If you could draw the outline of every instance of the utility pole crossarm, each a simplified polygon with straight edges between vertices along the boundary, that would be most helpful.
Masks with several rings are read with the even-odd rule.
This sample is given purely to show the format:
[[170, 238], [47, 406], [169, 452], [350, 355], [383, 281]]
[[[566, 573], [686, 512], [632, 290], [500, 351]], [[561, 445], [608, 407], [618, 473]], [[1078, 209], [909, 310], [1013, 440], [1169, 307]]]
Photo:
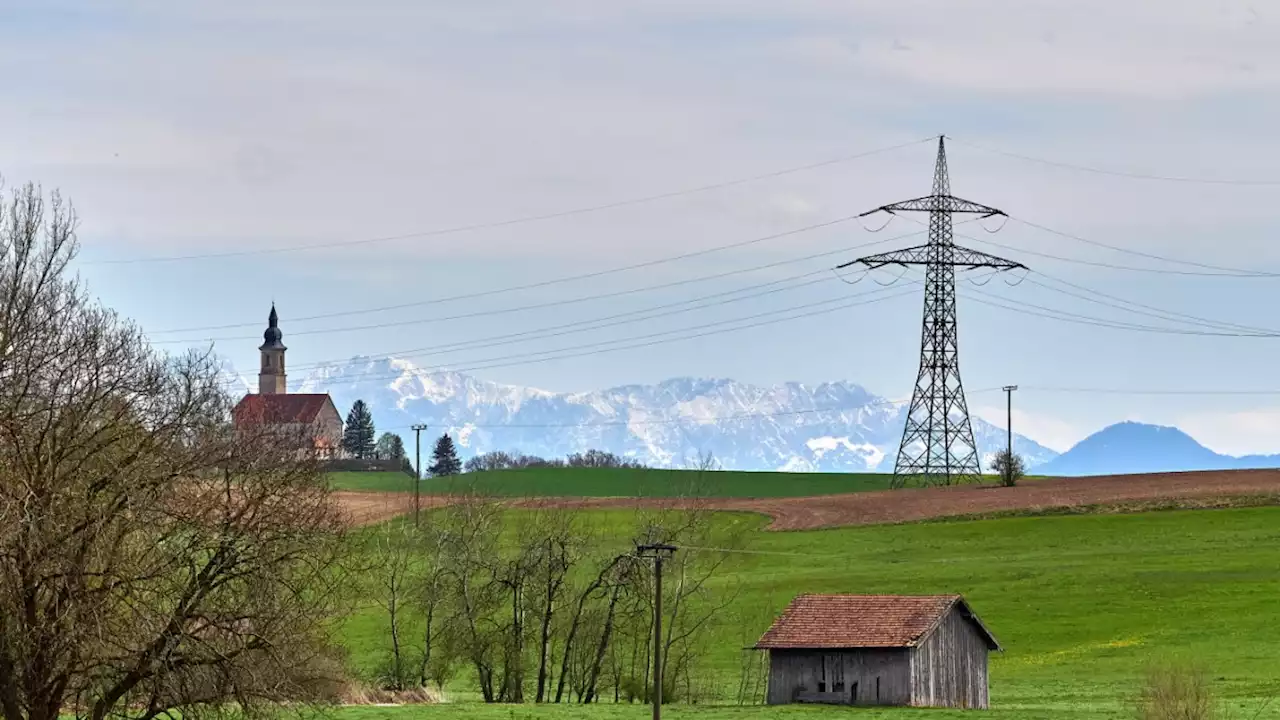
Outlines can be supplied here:
[[[859, 264], [866, 265], [870, 270], [890, 265], [908, 266], [913, 265], [928, 265], [939, 260], [931, 254], [931, 245], [922, 245], [913, 247], [867, 256], [836, 266], [838, 270]], [[960, 270], [986, 268], [1004, 271], [1016, 269], [1027, 269], [1023, 264], [980, 251], [950, 244], [948, 250], [952, 256], [946, 263]]]
[[881, 206], [863, 213], [858, 217], [865, 217], [878, 212], [886, 212], [892, 214], [899, 212], [942, 212], [980, 215], [984, 217], [1007, 216], [1002, 210], [950, 195], [930, 195]]

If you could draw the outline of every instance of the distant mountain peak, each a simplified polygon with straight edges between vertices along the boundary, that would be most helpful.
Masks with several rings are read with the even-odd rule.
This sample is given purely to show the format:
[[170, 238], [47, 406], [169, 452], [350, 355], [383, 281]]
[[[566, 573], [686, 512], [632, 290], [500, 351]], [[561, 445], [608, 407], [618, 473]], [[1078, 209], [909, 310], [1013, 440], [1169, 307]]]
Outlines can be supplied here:
[[1280, 465], [1280, 456], [1252, 456], [1240, 458], [1219, 454], [1205, 447], [1179, 428], [1124, 420], [1095, 432], [1037, 470], [1046, 474], [1073, 476], [1225, 469], [1235, 469], [1247, 467], [1272, 467]]

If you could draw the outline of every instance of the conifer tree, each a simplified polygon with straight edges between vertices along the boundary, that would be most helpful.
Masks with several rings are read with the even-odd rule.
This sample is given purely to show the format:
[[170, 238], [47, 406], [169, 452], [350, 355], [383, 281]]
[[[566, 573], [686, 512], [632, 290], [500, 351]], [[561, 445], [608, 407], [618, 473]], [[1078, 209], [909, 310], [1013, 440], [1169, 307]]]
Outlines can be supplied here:
[[373, 456], [375, 448], [375, 428], [371, 413], [363, 400], [356, 400], [347, 417], [342, 444], [343, 449], [351, 456], [360, 459], [367, 459]]
[[433, 463], [428, 469], [432, 476], [438, 477], [456, 475], [462, 472], [462, 464], [457, 455], [455, 446], [453, 441], [446, 432], [437, 440], [433, 453]]

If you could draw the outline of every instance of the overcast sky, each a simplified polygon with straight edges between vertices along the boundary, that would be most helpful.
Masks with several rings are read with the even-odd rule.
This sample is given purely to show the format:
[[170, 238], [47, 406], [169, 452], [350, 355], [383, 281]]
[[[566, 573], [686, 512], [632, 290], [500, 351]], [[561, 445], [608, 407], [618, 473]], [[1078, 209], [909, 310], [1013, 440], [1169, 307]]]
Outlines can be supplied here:
[[[270, 303], [278, 303], [295, 382], [317, 361], [404, 351], [419, 365], [471, 368], [484, 379], [569, 391], [698, 374], [756, 382], [851, 380], [887, 397], [907, 397], [917, 372], [921, 294], [887, 274], [849, 285], [820, 271], [864, 253], [923, 243], [913, 222], [855, 221], [596, 278], [443, 303], [427, 301], [606, 270], [791, 231], [929, 192], [935, 145], [928, 142], [775, 177], [593, 212], [442, 235], [420, 233], [607, 204], [750, 177], [947, 134], [953, 192], [1049, 228], [1131, 251], [1226, 267], [1280, 271], [1280, 185], [1173, 182], [1103, 175], [1016, 159], [991, 150], [1128, 173], [1213, 179], [1280, 180], [1280, 12], [1242, 2], [844, 2], [816, 0], [485, 1], [42, 2], [0, 6], [0, 57], [9, 71], [0, 116], [0, 169], [9, 185], [30, 180], [63, 191], [81, 213], [82, 271], [95, 293], [172, 349], [216, 337], [216, 349], [251, 373]], [[1216, 277], [1149, 271], [1210, 272], [1049, 234], [1014, 221], [957, 227], [959, 243], [1024, 262], [1035, 271], [1021, 286], [960, 284], [962, 375], [978, 414], [1003, 425], [1003, 397], [989, 389], [1016, 382], [1016, 429], [1059, 450], [1108, 423], [1129, 419], [1178, 425], [1223, 453], [1280, 452], [1280, 395], [1158, 395], [1046, 390], [1276, 390], [1276, 339], [1158, 333], [1067, 322], [1027, 314], [1045, 311], [1186, 330], [1207, 330], [1112, 308], [1032, 284], [1067, 281], [1076, 295], [1099, 291], [1149, 307], [1237, 324], [1279, 329], [1280, 278]], [[461, 351], [439, 352], [441, 346], [608, 316], [746, 288], [754, 297], [645, 321]], [[695, 339], [546, 362], [527, 362], [534, 352], [600, 343], [600, 349], [681, 327], [716, 329], [835, 307], [818, 303], [871, 291], [887, 300]], [[263, 251], [410, 235], [399, 239], [299, 251]], [[611, 297], [552, 306], [546, 303], [612, 293]], [[511, 309], [461, 321], [442, 317]], [[721, 279], [674, 283], [737, 270]], [[977, 302], [1017, 304], [1021, 313]]]

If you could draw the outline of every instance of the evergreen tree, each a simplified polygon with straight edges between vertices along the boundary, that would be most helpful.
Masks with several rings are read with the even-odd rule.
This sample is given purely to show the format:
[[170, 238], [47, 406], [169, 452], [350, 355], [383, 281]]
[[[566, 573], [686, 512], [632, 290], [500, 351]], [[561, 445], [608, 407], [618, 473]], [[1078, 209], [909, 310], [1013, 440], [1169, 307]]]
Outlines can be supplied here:
[[455, 445], [449, 435], [446, 433], [437, 440], [433, 453], [433, 463], [428, 469], [431, 475], [437, 477], [461, 474], [462, 464], [457, 455]]
[[405, 456], [405, 450], [402, 438], [397, 434], [386, 432], [379, 437], [376, 447], [376, 457], [380, 460], [401, 461]]
[[368, 459], [374, 455], [376, 434], [372, 416], [363, 400], [356, 400], [347, 417], [343, 436], [342, 447], [350, 456], [360, 459]]

